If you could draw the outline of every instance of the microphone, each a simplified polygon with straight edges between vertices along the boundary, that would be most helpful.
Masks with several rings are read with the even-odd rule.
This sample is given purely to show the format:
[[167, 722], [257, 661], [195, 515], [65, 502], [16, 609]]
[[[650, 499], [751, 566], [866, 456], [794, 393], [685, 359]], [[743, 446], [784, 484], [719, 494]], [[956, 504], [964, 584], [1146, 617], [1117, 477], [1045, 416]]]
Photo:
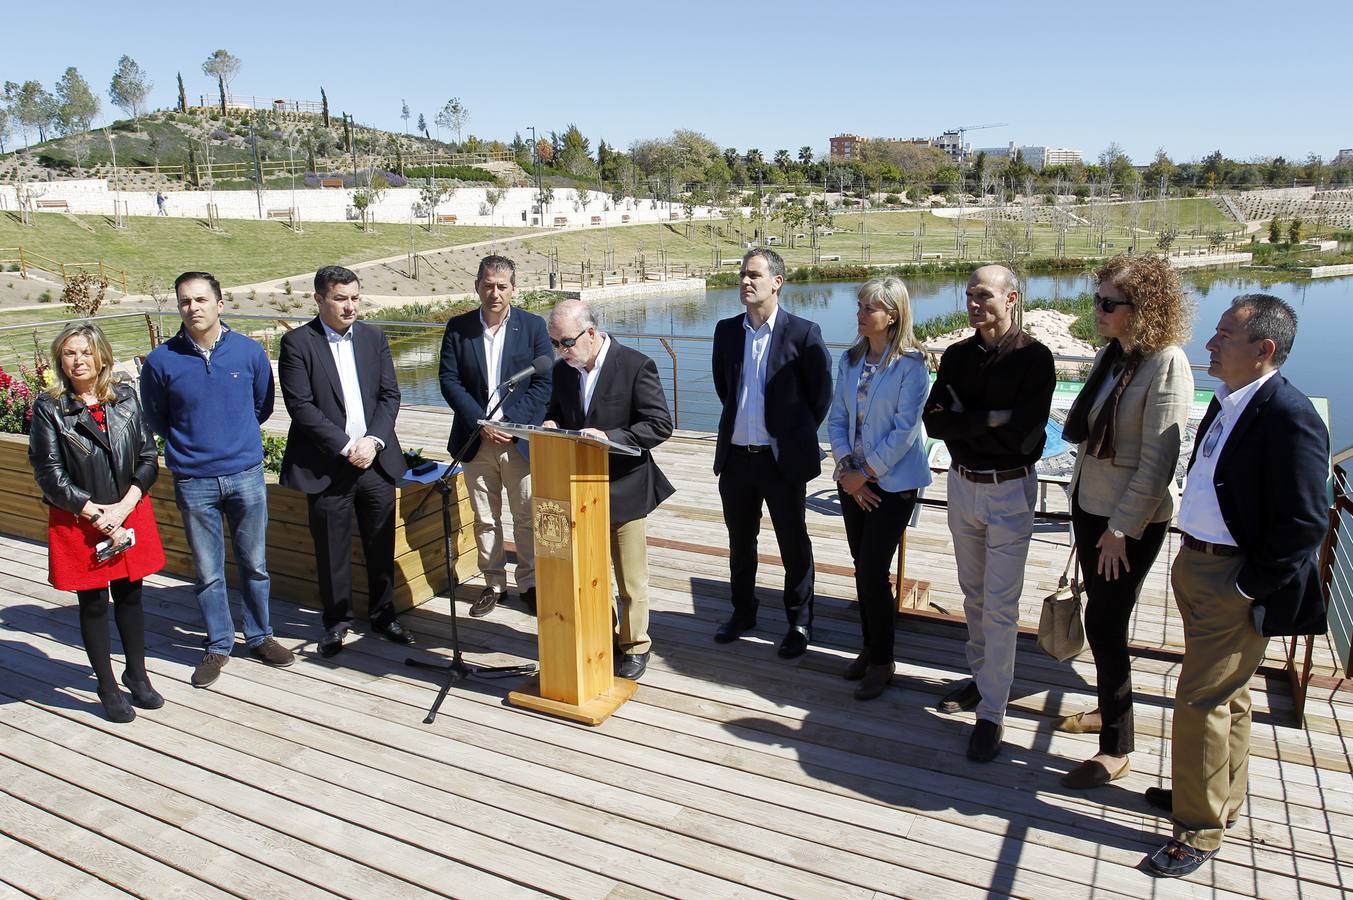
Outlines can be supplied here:
[[551, 356], [543, 354], [534, 359], [531, 365], [514, 374], [498, 385], [497, 391], [510, 390], [523, 381], [537, 375], [544, 375], [552, 366], [554, 361]]

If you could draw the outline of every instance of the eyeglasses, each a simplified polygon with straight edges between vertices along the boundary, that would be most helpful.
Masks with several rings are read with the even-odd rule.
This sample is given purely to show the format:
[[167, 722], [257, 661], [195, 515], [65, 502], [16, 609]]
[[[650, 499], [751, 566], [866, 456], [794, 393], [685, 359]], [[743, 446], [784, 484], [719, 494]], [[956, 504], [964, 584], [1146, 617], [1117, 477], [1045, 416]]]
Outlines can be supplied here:
[[585, 328], [572, 338], [565, 338], [560, 340], [550, 339], [551, 345], [557, 349], [569, 349], [575, 346], [578, 340], [589, 330]]
[[1110, 314], [1114, 312], [1119, 306], [1136, 306], [1132, 301], [1114, 298], [1107, 298], [1100, 295], [1096, 294], [1094, 298], [1098, 307], [1105, 313]]

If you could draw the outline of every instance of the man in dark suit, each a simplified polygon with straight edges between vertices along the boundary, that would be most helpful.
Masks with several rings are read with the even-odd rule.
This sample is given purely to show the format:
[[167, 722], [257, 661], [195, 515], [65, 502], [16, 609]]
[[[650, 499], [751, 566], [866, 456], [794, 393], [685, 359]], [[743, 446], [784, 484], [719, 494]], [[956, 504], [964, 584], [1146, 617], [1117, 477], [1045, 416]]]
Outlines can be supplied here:
[[319, 316], [282, 337], [278, 366], [283, 399], [291, 420], [280, 480], [283, 485], [306, 493], [320, 587], [325, 632], [318, 645], [323, 656], [338, 654], [353, 623], [351, 561], [352, 521], [355, 510], [368, 578], [368, 615], [373, 629], [400, 644], [411, 644], [415, 637], [397, 621], [393, 601], [393, 566], [395, 530], [395, 482], [407, 469], [394, 428], [401, 397], [387, 340], [378, 328], [357, 321], [361, 285], [355, 273], [340, 266], [327, 266], [316, 272], [313, 286]]
[[1226, 831], [1238, 818], [1246, 798], [1251, 712], [1249, 682], [1264, 659], [1269, 636], [1325, 633], [1326, 617], [1317, 564], [1318, 550], [1327, 530], [1328, 430], [1308, 399], [1279, 373], [1296, 337], [1296, 315], [1288, 304], [1267, 294], [1237, 296], [1207, 343], [1210, 359], [1209, 373], [1222, 381], [1199, 429], [1178, 516], [1183, 546], [1172, 568], [1172, 584], [1185, 629], [1185, 652], [1176, 689], [1172, 739], [1172, 790], [1149, 788], [1147, 802], [1172, 813], [1174, 838], [1146, 859], [1149, 870], [1160, 877], [1189, 875], [1218, 853]]
[[554, 307], [548, 322], [550, 341], [559, 353], [545, 425], [579, 431], [642, 449], [640, 456], [610, 456], [610, 492], [611, 553], [620, 607], [617, 613], [618, 648], [615, 675], [636, 680], [645, 672], [650, 653], [646, 516], [675, 490], [655, 464], [650, 451], [672, 435], [673, 424], [655, 363], [642, 353], [620, 344], [598, 328], [590, 307], [580, 300], [567, 300]]
[[[454, 455], [470, 440], [461, 460], [474, 518], [479, 567], [486, 585], [469, 612], [474, 618], [489, 615], [506, 593], [506, 558], [501, 517], [502, 495], [506, 492], [512, 516], [517, 560], [515, 579], [519, 595], [529, 612], [535, 611], [534, 548], [527, 443], [488, 425], [471, 440], [479, 422], [498, 401], [499, 386], [514, 374], [531, 366], [534, 359], [552, 353], [543, 318], [512, 306], [515, 289], [515, 263], [504, 256], [490, 255], [481, 260], [475, 284], [481, 307], [448, 320], [441, 346], [439, 380], [442, 394], [455, 414], [447, 447]], [[509, 423], [539, 425], [550, 394], [550, 372], [537, 375], [508, 395], [492, 418]]]
[[816, 432], [827, 415], [831, 399], [831, 360], [817, 324], [779, 308], [779, 294], [785, 279], [784, 261], [771, 249], [753, 249], [742, 259], [740, 296], [747, 313], [720, 321], [715, 328], [712, 355], [714, 385], [722, 405], [714, 462], [730, 544], [730, 566], [733, 615], [716, 630], [715, 641], [729, 643], [756, 626], [757, 541], [764, 502], [771, 516], [785, 570], [784, 603], [789, 628], [777, 651], [782, 658], [795, 658], [805, 651], [811, 638], [814, 573], [812, 548], [805, 524], [806, 483], [820, 474], [823, 455]]

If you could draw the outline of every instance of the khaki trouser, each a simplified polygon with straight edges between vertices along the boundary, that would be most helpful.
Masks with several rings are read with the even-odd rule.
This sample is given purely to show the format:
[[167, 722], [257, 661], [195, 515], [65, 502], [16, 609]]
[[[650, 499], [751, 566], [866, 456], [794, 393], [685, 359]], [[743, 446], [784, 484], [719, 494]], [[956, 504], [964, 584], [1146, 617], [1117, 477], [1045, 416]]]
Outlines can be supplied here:
[[979, 484], [963, 478], [956, 469], [950, 469], [947, 481], [947, 510], [969, 637], [965, 648], [967, 660], [981, 698], [975, 717], [1002, 724], [1013, 678], [1019, 622], [1019, 605], [1037, 495], [1037, 476], [1033, 474], [996, 484]]
[[506, 591], [506, 557], [501, 516], [502, 495], [505, 489], [513, 520], [513, 535], [518, 560], [515, 575], [516, 587], [520, 592], [535, 586], [530, 464], [512, 444], [496, 444], [483, 440], [473, 460], [463, 463], [463, 472], [474, 517], [474, 530], [479, 567], [487, 585], [501, 592]]
[[649, 611], [649, 573], [646, 540], [646, 517], [613, 526], [611, 530], [611, 551], [619, 605], [616, 615], [620, 652], [630, 654], [647, 653], [652, 645], [648, 635]]
[[1172, 569], [1172, 584], [1185, 629], [1185, 652], [1176, 691], [1172, 736], [1173, 821], [1175, 838], [1198, 850], [1216, 850], [1222, 843], [1226, 823], [1238, 816], [1246, 800], [1251, 713], [1249, 682], [1263, 660], [1268, 639], [1255, 632], [1250, 616], [1250, 603], [1236, 589], [1236, 577], [1244, 561], [1241, 556], [1221, 557], [1209, 555], [1184, 547], [1177, 556]]

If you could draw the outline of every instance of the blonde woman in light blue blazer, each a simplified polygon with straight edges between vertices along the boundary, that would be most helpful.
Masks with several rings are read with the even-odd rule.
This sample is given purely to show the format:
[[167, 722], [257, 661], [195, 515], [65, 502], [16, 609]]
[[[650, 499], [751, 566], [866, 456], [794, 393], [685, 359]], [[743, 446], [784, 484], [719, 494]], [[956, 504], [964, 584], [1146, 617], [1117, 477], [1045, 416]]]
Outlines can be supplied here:
[[828, 426], [840, 502], [853, 561], [864, 649], [844, 672], [845, 679], [860, 682], [854, 697], [864, 701], [881, 695], [895, 673], [894, 638], [896, 603], [889, 579], [892, 561], [916, 502], [917, 490], [931, 483], [920, 414], [929, 390], [927, 356], [914, 335], [909, 295], [901, 279], [889, 277], [867, 281], [858, 291], [857, 321], [859, 340], [841, 357]]

